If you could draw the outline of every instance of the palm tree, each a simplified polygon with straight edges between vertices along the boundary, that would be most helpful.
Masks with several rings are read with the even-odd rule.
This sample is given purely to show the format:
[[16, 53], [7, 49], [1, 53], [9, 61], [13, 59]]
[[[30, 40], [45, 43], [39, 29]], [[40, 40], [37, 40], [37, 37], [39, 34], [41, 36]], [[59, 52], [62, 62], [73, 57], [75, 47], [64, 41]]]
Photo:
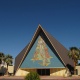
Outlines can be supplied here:
[[8, 55], [5, 55], [5, 61], [7, 64], [8, 65], [12, 65], [13, 61], [12, 62], [13, 58], [10, 54], [6, 54]]
[[79, 49], [79, 61], [80, 59], [80, 47]]
[[4, 62], [4, 57], [5, 57], [4, 53], [0, 52], [0, 63], [1, 65], [3, 60]]
[[[76, 47], [71, 47], [68, 54], [69, 57], [72, 58], [73, 62], [74, 60], [74, 71], [75, 71], [75, 67], [78, 63], [79, 57], [80, 59], [79, 49]], [[75, 73], [76, 72], [74, 72], [74, 73]]]
[[80, 58], [79, 49], [76, 47], [71, 47], [68, 54], [69, 57], [72, 58], [73, 62], [74, 60], [74, 67], [78, 64], [79, 56]]
[[10, 55], [9, 54], [5, 55], [5, 57], [4, 61], [5, 61], [7, 65], [7, 75], [8, 73], [8, 66], [11, 65], [12, 65], [13, 61], [13, 57]]

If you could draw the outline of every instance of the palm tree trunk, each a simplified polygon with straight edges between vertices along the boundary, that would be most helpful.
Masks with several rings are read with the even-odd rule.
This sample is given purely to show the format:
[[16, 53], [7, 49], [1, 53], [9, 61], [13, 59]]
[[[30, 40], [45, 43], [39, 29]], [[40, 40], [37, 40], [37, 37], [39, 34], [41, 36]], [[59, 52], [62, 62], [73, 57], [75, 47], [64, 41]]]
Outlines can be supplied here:
[[74, 75], [76, 75], [76, 62], [74, 60]]
[[6, 75], [8, 75], [8, 65], [7, 63], [7, 68]]

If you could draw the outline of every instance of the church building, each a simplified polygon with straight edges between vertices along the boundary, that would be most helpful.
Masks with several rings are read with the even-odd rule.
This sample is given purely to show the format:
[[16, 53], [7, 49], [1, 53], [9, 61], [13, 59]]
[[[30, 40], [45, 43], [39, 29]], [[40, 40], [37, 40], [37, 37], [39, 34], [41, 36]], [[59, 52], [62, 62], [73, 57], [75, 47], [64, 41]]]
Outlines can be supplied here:
[[37, 72], [39, 75], [44, 76], [44, 75], [47, 76], [62, 76], [66, 74], [67, 70], [71, 73], [72, 73], [74, 66], [73, 60], [72, 59], [68, 57], [68, 50], [59, 42], [50, 34], [43, 28], [42, 27], [40, 24], [34, 34], [33, 38], [32, 39], [23, 50], [19, 53], [15, 59], [15, 75], [18, 76], [24, 76], [30, 72], [31, 71]]

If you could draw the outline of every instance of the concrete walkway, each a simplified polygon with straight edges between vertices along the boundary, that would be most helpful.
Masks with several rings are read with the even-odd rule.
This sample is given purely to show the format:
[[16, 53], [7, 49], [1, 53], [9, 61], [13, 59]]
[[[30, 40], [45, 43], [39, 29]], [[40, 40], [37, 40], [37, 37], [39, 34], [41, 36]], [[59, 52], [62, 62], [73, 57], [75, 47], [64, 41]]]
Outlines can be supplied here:
[[41, 80], [80, 80], [80, 77], [79, 76], [73, 77], [64, 77], [52, 76], [41, 76]]
[[[63, 77], [51, 76], [40, 76], [41, 80], [80, 80], [80, 76], [67, 77]], [[0, 80], [24, 80], [24, 77], [16, 76], [0, 76]]]

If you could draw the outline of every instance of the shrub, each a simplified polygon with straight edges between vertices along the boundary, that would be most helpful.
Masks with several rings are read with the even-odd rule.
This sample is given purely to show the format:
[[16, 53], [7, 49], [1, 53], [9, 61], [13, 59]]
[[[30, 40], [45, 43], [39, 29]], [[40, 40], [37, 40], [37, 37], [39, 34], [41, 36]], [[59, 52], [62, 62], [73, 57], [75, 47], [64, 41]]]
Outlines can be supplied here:
[[39, 74], [36, 72], [32, 72], [28, 73], [25, 77], [25, 80], [40, 80]]

